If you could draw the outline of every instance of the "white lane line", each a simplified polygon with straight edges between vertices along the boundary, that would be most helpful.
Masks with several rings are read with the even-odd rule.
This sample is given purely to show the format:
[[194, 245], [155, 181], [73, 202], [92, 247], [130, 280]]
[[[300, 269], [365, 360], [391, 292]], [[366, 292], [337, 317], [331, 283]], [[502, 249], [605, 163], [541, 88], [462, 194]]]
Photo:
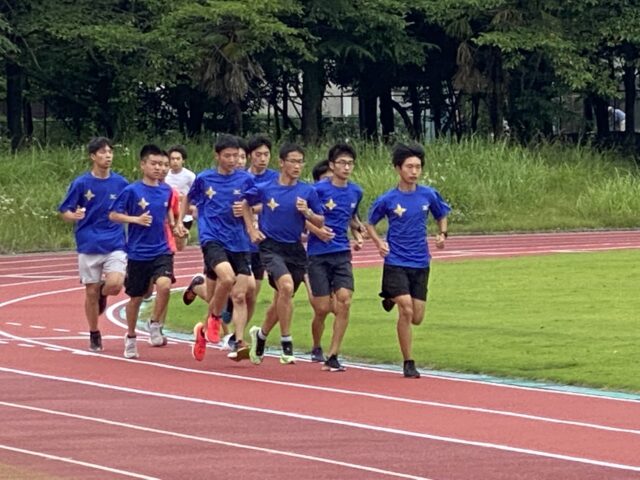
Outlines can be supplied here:
[[37, 325], [30, 325], [29, 328], [35, 329], [39, 329], [43, 330], [47, 328], [45, 326]]
[[439, 441], [447, 443], [491, 449], [501, 451], [528, 455], [622, 470], [640, 472], [640, 466], [595, 460], [589, 458], [566, 455], [487, 442], [483, 442], [430, 434], [343, 420], [256, 407], [192, 397], [145, 390], [52, 375], [42, 374], [29, 371], [0, 367], [0, 371], [31, 377], [92, 387], [146, 396], [214, 406], [247, 412], [258, 413], [340, 426], [417, 438]]
[[291, 451], [279, 450], [238, 443], [219, 440], [211, 438], [179, 433], [174, 431], [162, 430], [130, 423], [125, 423], [96, 417], [92, 417], [53, 410], [0, 401], [1, 406], [9, 407], [32, 411], [103, 424], [135, 430], [150, 433], [158, 434], [177, 438], [236, 448], [264, 453], [317, 462], [354, 469], [358, 470], [401, 478], [416, 480], [431, 480], [425, 477], [418, 476], [351, 463], [334, 460], [327, 458], [296, 453]]
[[33, 348], [37, 345], [30, 344], [18, 343], [17, 346], [25, 348]]
[[52, 279], [45, 279], [29, 281], [21, 282], [17, 282], [5, 284], [0, 284], [0, 288], [12, 287], [19, 286], [36, 284], [40, 283], [51, 282], [64, 281], [76, 278], [78, 278], [73, 276], [67, 276], [69, 277], [64, 277]]
[[46, 350], [57, 352], [61, 352], [64, 351], [58, 348], [49, 347], [45, 347], [45, 351]]
[[[260, 383], [304, 390], [312, 390], [395, 402], [486, 414], [571, 426], [605, 431], [640, 435], [640, 430], [583, 422], [519, 413], [515, 412], [424, 400], [419, 400], [374, 393], [282, 381], [211, 371], [205, 371], [172, 365], [133, 359], [126, 359], [122, 357], [91, 352], [74, 348], [27, 339], [9, 334], [0, 330], [0, 336], [10, 337], [12, 339], [32, 342], [33, 345], [48, 346], [61, 349], [77, 355], [89, 356], [121, 362], [129, 362], [152, 367], [170, 370], [250, 382]], [[603, 397], [594, 397], [600, 399]]]
[[18, 326], [22, 326], [22, 324], [18, 322], [6, 322], [7, 325]]
[[54, 328], [51, 330], [57, 331], [55, 332], [68, 333], [71, 331], [69, 329], [61, 328]]
[[138, 474], [133, 472], [109, 467], [92, 463], [84, 462], [67, 457], [63, 457], [36, 451], [23, 449], [0, 444], [0, 449], [17, 453], [29, 455], [51, 460], [63, 462], [90, 468], [90, 469], [99, 470], [128, 477], [149, 480], [160, 480], [159, 478]]

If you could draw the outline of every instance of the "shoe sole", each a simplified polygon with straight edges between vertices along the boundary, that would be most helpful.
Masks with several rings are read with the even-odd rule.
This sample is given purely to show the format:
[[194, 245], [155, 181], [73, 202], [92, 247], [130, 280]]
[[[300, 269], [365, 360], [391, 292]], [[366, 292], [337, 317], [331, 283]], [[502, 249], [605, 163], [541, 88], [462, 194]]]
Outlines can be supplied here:
[[281, 355], [280, 359], [280, 363], [284, 365], [291, 364], [295, 364], [296, 362], [296, 361], [295, 357], [291, 356], [292, 357], [284, 357], [284, 359]]
[[250, 347], [246, 346], [234, 352], [230, 352], [227, 356], [229, 358], [234, 361], [239, 362], [250, 358]]
[[322, 369], [323, 371], [332, 372], [345, 372], [346, 370], [346, 368], [344, 367], [338, 368], [323, 366]]
[[257, 347], [258, 335], [259, 327], [250, 327], [249, 334], [252, 342], [250, 347], [249, 356], [250, 360], [253, 364], [258, 365], [262, 362], [262, 357], [257, 355], [257, 350], [256, 352]]

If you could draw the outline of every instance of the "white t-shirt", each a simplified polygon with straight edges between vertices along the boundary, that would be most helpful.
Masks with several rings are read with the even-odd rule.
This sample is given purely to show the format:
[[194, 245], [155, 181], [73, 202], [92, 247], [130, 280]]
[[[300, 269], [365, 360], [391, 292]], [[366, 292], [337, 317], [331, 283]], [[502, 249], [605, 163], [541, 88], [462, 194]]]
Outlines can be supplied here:
[[169, 171], [168, 175], [167, 175], [165, 180], [167, 184], [174, 188], [179, 192], [181, 196], [187, 195], [188, 192], [196, 177], [194, 173], [187, 168], [183, 168], [177, 173], [173, 173], [173, 171]]

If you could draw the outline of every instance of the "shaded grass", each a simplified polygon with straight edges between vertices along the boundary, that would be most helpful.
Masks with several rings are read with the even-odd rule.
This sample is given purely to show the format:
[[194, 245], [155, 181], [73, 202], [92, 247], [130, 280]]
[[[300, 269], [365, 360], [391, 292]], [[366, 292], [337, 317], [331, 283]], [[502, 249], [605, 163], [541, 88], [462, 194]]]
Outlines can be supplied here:
[[[414, 357], [419, 366], [441, 370], [495, 375], [640, 392], [640, 378], [632, 373], [639, 360], [640, 330], [637, 325], [637, 313], [640, 309], [637, 288], [639, 277], [640, 252], [631, 250], [600, 253], [563, 254], [514, 258], [440, 262], [432, 266], [427, 314], [424, 323], [414, 329]], [[380, 277], [380, 268], [356, 269], [356, 291], [351, 312], [351, 322], [343, 346], [344, 355], [348, 358], [376, 363], [401, 363], [395, 332], [396, 310], [388, 314], [382, 310], [378, 296]], [[303, 288], [296, 294], [293, 327], [294, 344], [298, 351], [308, 351], [311, 345], [310, 328], [311, 311]], [[190, 331], [194, 323], [204, 317], [207, 307], [200, 301], [187, 309], [176, 295], [170, 305], [169, 317], [173, 328]], [[272, 290], [267, 286], [261, 293], [253, 323], [260, 323], [271, 298]], [[269, 338], [269, 344], [277, 348], [279, 336], [276, 328]], [[328, 346], [331, 322], [325, 332], [324, 345]]]
[[[427, 160], [423, 182], [438, 188], [453, 207], [450, 219], [452, 233], [477, 232], [528, 231], [605, 228], [633, 228], [637, 226], [637, 213], [640, 209], [640, 183], [636, 166], [631, 158], [625, 159], [608, 152], [600, 153], [588, 148], [546, 144], [531, 148], [471, 138], [458, 143], [439, 141], [426, 145]], [[74, 248], [72, 227], [59, 220], [56, 209], [72, 179], [89, 167], [84, 147], [61, 147], [41, 149], [35, 147], [15, 155], [0, 154], [0, 167], [4, 172], [0, 179], [0, 253]], [[356, 145], [359, 157], [353, 178], [362, 185], [365, 193], [361, 209], [363, 217], [374, 198], [396, 184], [396, 176], [390, 164], [389, 148], [385, 145], [360, 143]], [[114, 169], [131, 180], [139, 178], [137, 153], [144, 140], [138, 139], [115, 147]], [[204, 143], [189, 143], [188, 167], [198, 172], [211, 166], [211, 147]], [[305, 175], [308, 179], [312, 166], [326, 156], [327, 146], [308, 148]], [[166, 139], [160, 144], [169, 145], [175, 141]], [[274, 157], [272, 167], [278, 166]]]

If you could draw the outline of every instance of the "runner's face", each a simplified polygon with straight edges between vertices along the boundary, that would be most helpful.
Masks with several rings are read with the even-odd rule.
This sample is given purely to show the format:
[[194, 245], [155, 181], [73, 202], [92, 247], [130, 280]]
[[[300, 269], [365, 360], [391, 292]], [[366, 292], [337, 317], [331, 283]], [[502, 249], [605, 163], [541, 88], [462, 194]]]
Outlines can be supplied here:
[[110, 146], [105, 146], [100, 149], [94, 153], [89, 156], [93, 162], [95, 166], [101, 169], [107, 169], [111, 167], [113, 158], [113, 151]]
[[270, 150], [266, 145], [262, 145], [251, 152], [250, 157], [252, 166], [257, 169], [266, 169], [269, 163], [270, 159]]
[[221, 170], [225, 172], [229, 172], [233, 171], [236, 167], [238, 160], [238, 156], [239, 148], [226, 148], [216, 154], [216, 158], [218, 166]]
[[161, 180], [165, 167], [166, 157], [159, 155], [151, 154], [146, 157], [146, 159], [141, 160], [140, 166], [144, 177], [150, 180]]
[[244, 149], [240, 148], [238, 151], [238, 160], [236, 166], [236, 168], [240, 169], [244, 169], [246, 165], [247, 161], [247, 155]]
[[168, 174], [171, 168], [170, 167], [170, 158], [166, 156], [162, 155], [162, 164], [161, 168], [162, 168], [161, 176], [160, 180], [164, 180]]
[[405, 183], [411, 185], [417, 184], [422, 172], [421, 160], [417, 157], [413, 156], [406, 159], [400, 167], [395, 167], [401, 180]]
[[174, 151], [170, 153], [170, 167], [173, 172], [179, 172], [183, 167], [184, 160], [181, 153], [179, 152]]
[[291, 178], [296, 179], [300, 177], [305, 162], [303, 154], [299, 152], [295, 151], [287, 154], [285, 158], [280, 160], [281, 167], [281, 171], [287, 176]]
[[336, 158], [333, 162], [330, 162], [330, 167], [333, 176], [341, 180], [347, 180], [353, 171], [355, 164], [354, 158], [346, 154], [342, 154]]

